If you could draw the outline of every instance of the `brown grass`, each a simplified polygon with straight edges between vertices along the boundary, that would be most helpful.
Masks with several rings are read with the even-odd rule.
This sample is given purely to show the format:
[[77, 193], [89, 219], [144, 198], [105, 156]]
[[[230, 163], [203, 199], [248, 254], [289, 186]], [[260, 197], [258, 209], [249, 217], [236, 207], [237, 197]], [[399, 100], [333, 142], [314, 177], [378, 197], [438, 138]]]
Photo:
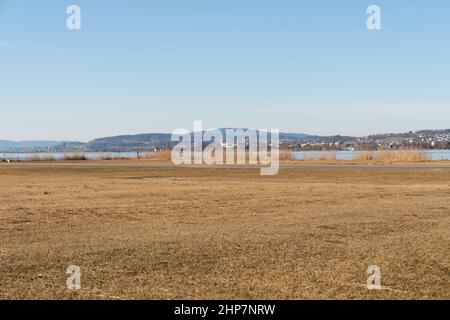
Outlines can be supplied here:
[[293, 152], [286, 150], [280, 150], [279, 155], [279, 160], [284, 162], [287, 161], [296, 161], [295, 156], [294, 152]]
[[111, 156], [112, 155], [103, 154], [95, 158], [95, 160], [100, 160], [105, 161], [114, 160], [116, 159]]
[[353, 158], [353, 160], [360, 161], [371, 161], [375, 159], [374, 154], [372, 151], [361, 151], [360, 153], [355, 155]]
[[417, 150], [380, 150], [376, 152], [364, 151], [359, 153], [354, 156], [353, 160], [360, 161], [367, 161], [390, 162], [420, 162], [431, 161], [430, 155], [423, 151]]
[[163, 151], [158, 152], [148, 155], [149, 156], [141, 155], [139, 156], [140, 160], [144, 160], [159, 161], [164, 162], [171, 161], [171, 151], [169, 150], [165, 150]]
[[[11, 299], [311, 299], [319, 298], [370, 299], [450, 299], [450, 210], [450, 170], [428, 171], [377, 169], [282, 169], [275, 177], [261, 177], [258, 169], [202, 169], [123, 167], [88, 167], [75, 164], [71, 167], [45, 166], [0, 166], [0, 258], [0, 298]], [[82, 290], [74, 293], [65, 287], [67, 267], [73, 263], [82, 268]], [[377, 265], [381, 268], [383, 290], [370, 291], [365, 288], [368, 265]]]
[[33, 155], [35, 154], [28, 156], [25, 158], [27, 162], [28, 161], [33, 161], [31, 162], [37, 161], [41, 161], [40, 157], [37, 155]]
[[64, 155], [63, 160], [70, 161], [83, 161], [88, 160], [87, 158], [84, 154], [80, 153], [71, 153], [73, 154], [68, 154]]
[[385, 151], [378, 151], [377, 153], [376, 160], [381, 161], [405, 162], [422, 162], [431, 160], [430, 156], [426, 153], [422, 151], [418, 150], [404, 150], [392, 151], [389, 150]]
[[51, 155], [47, 154], [45, 155], [34, 154], [27, 156], [25, 159], [25, 161], [33, 162], [40, 161], [53, 161], [56, 159]]
[[431, 161], [431, 156], [426, 152], [419, 150], [380, 150], [375, 152], [371, 151], [361, 151], [353, 156], [352, 160], [338, 160], [337, 155], [335, 151], [325, 151], [311, 154], [305, 153], [307, 157], [302, 161], [325, 161], [329, 163], [350, 163], [348, 164], [357, 163], [369, 163], [373, 162], [380, 163], [405, 163], [424, 162]]
[[[304, 160], [296, 160], [294, 152], [282, 149], [279, 154], [279, 158], [280, 162], [294, 162], [298, 161], [305, 162], [319, 162], [347, 164], [360, 163], [368, 163], [375, 162], [380, 164], [385, 163], [403, 163], [426, 162], [432, 160], [429, 154], [420, 150], [384, 150], [375, 152], [367, 151], [362, 151], [354, 156], [351, 160], [338, 160], [336, 151], [329, 151], [315, 152], [310, 154], [306, 151]], [[153, 153], [139, 153], [139, 160], [145, 160], [157, 162], [171, 162], [171, 150], [164, 150], [164, 151]], [[76, 161], [89, 160], [83, 153], [66, 154], [61, 160], [66, 161]], [[35, 155], [31, 155], [23, 161], [29, 162], [40, 161], [54, 161], [57, 160], [50, 155], [45, 156]], [[110, 155], [102, 155], [94, 160], [112, 161], [113, 160], [130, 160], [125, 158], [115, 158]], [[247, 150], [246, 155], [246, 163], [249, 163], [249, 153]], [[234, 163], [237, 163], [237, 152], [235, 151]], [[224, 163], [226, 163], [226, 149], [224, 149]], [[193, 155], [191, 158], [193, 162]]]

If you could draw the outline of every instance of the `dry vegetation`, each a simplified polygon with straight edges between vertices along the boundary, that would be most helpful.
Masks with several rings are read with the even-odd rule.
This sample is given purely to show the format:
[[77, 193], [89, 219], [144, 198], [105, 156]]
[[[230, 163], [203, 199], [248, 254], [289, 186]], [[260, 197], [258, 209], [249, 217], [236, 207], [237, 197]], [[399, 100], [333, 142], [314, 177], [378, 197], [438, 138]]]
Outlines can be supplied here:
[[337, 153], [334, 151], [325, 151], [321, 152], [312, 154], [307, 154], [306, 152], [306, 156], [305, 160], [308, 161], [316, 160], [323, 161], [336, 161], [337, 159]]
[[279, 160], [282, 162], [287, 162], [296, 161], [294, 153], [287, 150], [280, 150], [279, 155]]
[[390, 162], [420, 162], [431, 161], [431, 158], [429, 154], [423, 151], [419, 150], [380, 150], [375, 153], [369, 151], [361, 152], [354, 157], [353, 160], [373, 161]]
[[[368, 151], [362, 151], [355, 154], [350, 160], [344, 160], [338, 159], [336, 151], [304, 152], [302, 160], [296, 160], [294, 152], [283, 149], [279, 153], [279, 158], [280, 162], [309, 162], [313, 163], [317, 162], [346, 164], [365, 163], [389, 164], [396, 163], [413, 163], [428, 162], [432, 161], [430, 154], [422, 150], [380, 150], [376, 152]], [[40, 161], [44, 162], [57, 161], [80, 161], [93, 160], [102, 161], [135, 160], [157, 162], [171, 162], [171, 150], [164, 150], [159, 152], [142, 152], [138, 153], [131, 159], [125, 155], [118, 157], [108, 153], [100, 153], [90, 158], [85, 153], [72, 153], [64, 155], [61, 160], [56, 158], [50, 154], [32, 154], [24, 159], [23, 162], [35, 162]], [[226, 152], [229, 150], [223, 149], [223, 163], [227, 163]], [[247, 151], [245, 155], [246, 163], [249, 163], [249, 152]], [[237, 151], [235, 150], [234, 162], [237, 163]], [[192, 155], [190, 160], [194, 160]], [[444, 162], [447, 160], [439, 160]]]
[[[160, 162], [172, 162], [172, 151], [163, 151], [152, 154], [151, 154], [146, 157], [140, 157], [139, 160], [148, 160]], [[291, 161], [295, 160], [294, 154], [285, 150], [280, 150], [279, 155], [279, 161]], [[227, 152], [229, 152], [229, 149], [223, 148], [222, 154], [223, 164], [227, 163]], [[245, 160], [247, 164], [250, 162], [250, 154], [247, 149], [245, 153]], [[238, 153], [239, 151], [235, 149], [234, 152], [234, 163], [238, 163]], [[258, 158], [258, 153], [252, 153], [254, 159]], [[191, 162], [194, 163], [193, 151], [191, 154]], [[215, 157], [215, 154], [213, 152], [212, 157]], [[268, 156], [270, 159], [270, 151]]]
[[[12, 166], [4, 165], [0, 167], [0, 298], [121, 299], [204, 299], [302, 299], [306, 298], [423, 299], [450, 298], [450, 170], [425, 171], [378, 169], [283, 169], [275, 177], [261, 177], [256, 169], [109, 168], [105, 167]], [[66, 269], [71, 263], [82, 267], [82, 291], [70, 293], [65, 286]], [[367, 266], [375, 264], [381, 266], [383, 290], [370, 291], [365, 288]]]
[[[428, 162], [432, 161], [430, 154], [421, 150], [380, 150], [376, 152], [364, 151], [357, 154], [350, 160], [342, 160], [338, 159], [336, 151], [330, 151], [314, 152], [310, 153], [306, 152], [303, 160], [296, 160], [294, 152], [283, 149], [279, 153], [279, 158], [280, 162], [314, 162], [339, 163], [343, 164], [364, 163], [376, 163], [380, 164], [401, 163]], [[145, 158], [143, 157], [139, 158], [142, 160], [167, 161], [171, 161], [171, 151], [164, 151], [149, 156]], [[223, 160], [226, 164], [226, 149], [223, 152]], [[249, 163], [249, 153], [247, 152], [245, 157], [246, 159], [246, 163]], [[237, 155], [235, 150], [235, 163], [237, 160]]]
[[171, 161], [171, 151], [169, 150], [163, 150], [165, 151], [158, 152], [144, 156], [139, 156], [139, 159], [143, 160], [160, 161]]

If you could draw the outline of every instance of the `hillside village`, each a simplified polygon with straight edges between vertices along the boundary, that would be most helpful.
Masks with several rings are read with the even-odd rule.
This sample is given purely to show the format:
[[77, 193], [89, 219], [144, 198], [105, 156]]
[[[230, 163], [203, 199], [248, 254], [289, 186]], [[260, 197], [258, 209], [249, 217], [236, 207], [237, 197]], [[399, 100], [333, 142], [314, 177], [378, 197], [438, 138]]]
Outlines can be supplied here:
[[373, 135], [365, 137], [344, 137], [340, 136], [328, 137], [309, 137], [300, 142], [294, 141], [282, 141], [281, 144], [292, 150], [345, 150], [349, 151], [366, 150], [393, 149], [450, 149], [450, 129], [445, 130], [424, 130], [413, 132], [393, 134], [393, 133]]

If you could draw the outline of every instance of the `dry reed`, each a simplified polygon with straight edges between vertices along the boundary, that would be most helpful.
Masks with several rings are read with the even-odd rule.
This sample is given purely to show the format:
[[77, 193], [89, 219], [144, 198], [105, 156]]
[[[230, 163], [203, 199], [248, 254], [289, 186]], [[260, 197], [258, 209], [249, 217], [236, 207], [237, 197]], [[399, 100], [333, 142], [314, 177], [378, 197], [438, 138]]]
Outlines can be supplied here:
[[394, 162], [416, 162], [431, 161], [431, 156], [424, 151], [418, 150], [380, 150], [372, 152], [368, 151], [364, 151], [357, 154], [353, 157], [353, 160], [360, 161], [369, 161]]

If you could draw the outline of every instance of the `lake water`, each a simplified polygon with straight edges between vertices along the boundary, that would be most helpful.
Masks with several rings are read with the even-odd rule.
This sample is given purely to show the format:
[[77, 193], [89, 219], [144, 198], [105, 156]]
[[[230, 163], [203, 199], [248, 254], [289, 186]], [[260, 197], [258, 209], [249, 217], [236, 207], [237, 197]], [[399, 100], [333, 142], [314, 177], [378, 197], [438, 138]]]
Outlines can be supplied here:
[[[295, 152], [295, 158], [298, 160], [315, 160], [323, 158], [327, 158], [332, 155], [336, 154], [336, 160], [351, 160], [357, 158], [363, 152], [359, 151], [335, 151], [337, 152], [331, 151], [304, 151], [302, 152]], [[450, 160], [450, 150], [426, 150], [424, 151], [419, 151], [426, 154], [428, 159], [435, 160]], [[377, 150], [372, 153], [376, 156]]]
[[[62, 160], [67, 157], [75, 156], [85, 156], [89, 160], [99, 160], [111, 158], [112, 159], [138, 159], [138, 152], [89, 152], [79, 153], [73, 152], [71, 153], [0, 153], [0, 159], [4, 159], [14, 161], [22, 161], [34, 159], [47, 160], [45, 159]], [[153, 152], [139, 152], [139, 157], [147, 157], [155, 153]]]
[[[138, 155], [137, 152], [87, 152], [85, 153], [0, 153], [0, 160], [5, 159], [15, 161], [21, 161], [33, 159], [37, 159], [46, 160], [46, 159], [63, 160], [66, 156], [79, 155], [83, 155], [90, 160], [101, 160], [106, 158], [119, 159], [137, 159]], [[317, 160], [323, 158], [329, 158], [330, 154], [334, 157], [336, 153], [336, 160], [351, 160], [358, 157], [361, 152], [357, 151], [338, 151], [334, 152], [330, 151], [303, 151], [294, 153], [297, 160]], [[450, 150], [428, 150], [426, 151], [420, 151], [427, 154], [430, 159], [435, 160], [450, 160]], [[139, 157], [147, 157], [155, 153], [153, 152], [139, 152]]]

